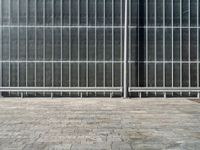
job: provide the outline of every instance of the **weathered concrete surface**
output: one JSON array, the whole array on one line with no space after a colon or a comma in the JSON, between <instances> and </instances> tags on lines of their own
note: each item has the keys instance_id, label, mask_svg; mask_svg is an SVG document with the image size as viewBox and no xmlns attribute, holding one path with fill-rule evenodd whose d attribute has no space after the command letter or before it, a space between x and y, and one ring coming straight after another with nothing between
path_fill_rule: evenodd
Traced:
<instances>
[{"instance_id":1,"label":"weathered concrete surface","mask_svg":"<svg viewBox=\"0 0 200 150\"><path fill-rule=\"evenodd\" d=\"M168 149L172 150L179 149L195 149L200 150L200 104L190 100L166 99L134 99L130 100L116 99L34 99L0 99L0 149L3 150L11 149L15 150L20 149L31 149L35 150L44 149L57 150L74 149L111 149L116 150L120 149L124 150L135 149Z\"/></svg>"}]
</instances>

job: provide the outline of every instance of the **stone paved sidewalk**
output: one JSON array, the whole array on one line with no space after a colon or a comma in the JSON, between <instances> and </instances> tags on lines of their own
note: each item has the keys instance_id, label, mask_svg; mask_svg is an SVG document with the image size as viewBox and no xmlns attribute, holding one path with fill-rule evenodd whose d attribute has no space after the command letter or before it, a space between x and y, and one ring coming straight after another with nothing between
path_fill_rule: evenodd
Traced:
<instances>
[{"instance_id":1,"label":"stone paved sidewalk","mask_svg":"<svg viewBox=\"0 0 200 150\"><path fill-rule=\"evenodd\" d=\"M98 149L129 150L131 149L146 150L166 149L173 150L183 149L200 150L200 104L193 101L181 99L133 99L129 100L117 99L17 99L0 99L0 150L22 150L38 150L42 149L57 150L72 150L81 149L88 150Z\"/></svg>"}]
</instances>

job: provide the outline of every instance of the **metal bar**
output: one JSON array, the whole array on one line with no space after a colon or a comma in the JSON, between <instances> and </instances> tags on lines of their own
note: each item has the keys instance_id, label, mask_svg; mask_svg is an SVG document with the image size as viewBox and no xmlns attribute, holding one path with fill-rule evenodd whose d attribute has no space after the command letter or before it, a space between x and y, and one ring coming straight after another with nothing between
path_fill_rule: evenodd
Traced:
<instances>
[{"instance_id":1,"label":"metal bar","mask_svg":"<svg viewBox=\"0 0 200 150\"><path fill-rule=\"evenodd\" d=\"M47 60L45 59L46 55L45 56L46 42L46 30L47 29L43 28L43 61ZM46 0L44 0L43 3L43 26L45 26L46 19L45 15L46 17L46 5L45 7L46 3ZM46 80L45 76L46 74L45 73L46 67L46 63L43 62L43 86L44 88L46 84ZM45 96L45 92L43 92L43 96Z\"/></svg>"},{"instance_id":2,"label":"metal bar","mask_svg":"<svg viewBox=\"0 0 200 150\"><path fill-rule=\"evenodd\" d=\"M35 60L36 62L37 60L37 28L35 28ZM34 79L34 83L36 88L37 86L37 63L35 62L34 65L35 70L34 71L34 77L35 75ZM35 0L35 27L37 24L37 0ZM35 93L35 97L36 95L38 93Z\"/></svg>"},{"instance_id":3,"label":"metal bar","mask_svg":"<svg viewBox=\"0 0 200 150\"><path fill-rule=\"evenodd\" d=\"M61 32L60 30L61 34L60 33L61 42L60 40L61 44L60 42L61 50L61 57L60 55L61 59L61 63L60 61L61 69L60 76L61 74L60 78L61 76L61 84L60 82L61 85L59 86L63 87L63 28L60 28ZM63 0L60 0L60 24L62 27L63 23ZM61 91L61 96L63 96L63 94Z\"/></svg>"},{"instance_id":4,"label":"metal bar","mask_svg":"<svg viewBox=\"0 0 200 150\"><path fill-rule=\"evenodd\" d=\"M171 84L172 88L174 85L174 31L175 30L171 29L172 39L171 37L172 47L172 57L171 55L172 59L172 64L171 65L172 69L172 73L171 78L172 76L172 82L171 80L172 84L171 82L172 86ZM172 7L171 5L172 9L171 17L172 23L172 28L174 25L174 7L173 2L175 1L171 0L171 3ZM173 96L173 93L172 94Z\"/></svg>"},{"instance_id":5,"label":"metal bar","mask_svg":"<svg viewBox=\"0 0 200 150\"><path fill-rule=\"evenodd\" d=\"M65 60L67 61L62 60L64 61L56 60L55 61L49 60L44 61L40 60L30 60L26 61L22 60L17 61L19 60L13 60L11 61L9 62L11 63L27 63L25 62L30 63L53 63L51 62L56 63L62 63L60 62L67 63L105 63L103 62L108 63L123 63L123 61L91 61L93 60L89 61L76 61L78 60L71 61ZM164 62L162 61L156 61L152 60L154 61L127 61L130 63L148 63L146 62L151 63L155 63L159 64ZM186 61L173 61L174 65L176 63L181 63L181 62L186 64L190 62ZM190 61L191 64L195 64L199 61L195 60L194 61ZM7 60L4 60L0 61L0 62L4 63L8 63L9 61ZM170 63L171 65L172 61L165 61L166 65L168 63Z\"/></svg>"},{"instance_id":6,"label":"metal bar","mask_svg":"<svg viewBox=\"0 0 200 150\"><path fill-rule=\"evenodd\" d=\"M77 75L78 79L78 88L80 85L80 61L79 63L80 59L80 28L78 28L78 45L77 43L78 47L78 53L77 51L78 55L78 69L77 67L78 71L78 77ZM78 15L77 17L78 21L78 26L80 26L80 0L78 0L78 9L77 7L78 11L77 9ZM80 96L80 93L77 94Z\"/></svg>"},{"instance_id":7,"label":"metal bar","mask_svg":"<svg viewBox=\"0 0 200 150\"><path fill-rule=\"evenodd\" d=\"M154 87L130 87L129 90L129 92L181 92L179 91L184 92L200 92L200 88L194 87L189 87L191 88L187 87L158 87L160 88Z\"/></svg>"},{"instance_id":8,"label":"metal bar","mask_svg":"<svg viewBox=\"0 0 200 150\"><path fill-rule=\"evenodd\" d=\"M17 39L17 46L18 44L17 49L17 60L20 60L20 29L18 26L17 31L17 37L18 41ZM17 85L19 88L20 84L20 64L18 61L17 66ZM17 5L18 9L17 21L18 23L16 24L20 25L20 19L19 18L20 14L19 16L20 12L20 0L18 0L18 7ZM20 96L20 93L18 93L18 96Z\"/></svg>"},{"instance_id":9,"label":"metal bar","mask_svg":"<svg viewBox=\"0 0 200 150\"><path fill-rule=\"evenodd\" d=\"M51 28L65 28L63 29L68 28L75 29L80 28L81 30L81 28L85 29L89 28L87 29L113 29L111 28L118 29L122 29L120 28L124 29L124 26L118 25L115 26L105 25L100 26L96 25L98 26L86 25L79 25L81 26L73 25L69 26L63 25L64 26L57 25L51 26L53 25L45 25L47 26L41 25L26 25L28 26L22 25L4 25L0 26L0 28L18 28L16 27L23 28L48 28L46 29ZM160 29L164 29L162 28L169 29L194 29L198 28L199 29L200 27L198 27L193 25L189 26L191 27L182 25L181 27L179 26L174 26L176 25L172 26L170 25L160 26L153 26L150 25L146 26L129 26L129 28L133 29L137 28L142 29L155 29L153 28Z\"/></svg>"},{"instance_id":10,"label":"metal bar","mask_svg":"<svg viewBox=\"0 0 200 150\"><path fill-rule=\"evenodd\" d=\"M122 92L122 87L105 87L107 88L101 87L19 87L21 88L17 87L0 87L0 91L3 92L9 92L7 91L12 92L42 92L40 91L45 92Z\"/></svg>"},{"instance_id":11,"label":"metal bar","mask_svg":"<svg viewBox=\"0 0 200 150\"><path fill-rule=\"evenodd\" d=\"M188 40L188 57L189 65L188 63L189 67L188 71L189 81L189 85L187 86L191 87L191 62L190 64L191 58L191 29L187 29L189 30L188 33L189 31ZM191 22L191 15L190 4L190 0L188 0L188 12L189 10L188 15L188 25L190 28ZM190 95L191 95L190 91L189 94Z\"/></svg>"},{"instance_id":12,"label":"metal bar","mask_svg":"<svg viewBox=\"0 0 200 150\"><path fill-rule=\"evenodd\" d=\"M28 8L29 2L30 1L26 0L26 87L28 87L28 62L27 64L28 58L28 48L29 50L28 45L29 47L28 40L28 34L29 36L28 32L28 28L27 27L29 22L28 17L29 13L28 15ZM26 91L26 96L28 94Z\"/></svg>"},{"instance_id":13,"label":"metal bar","mask_svg":"<svg viewBox=\"0 0 200 150\"><path fill-rule=\"evenodd\" d=\"M106 71L106 61L105 63L106 59L106 46L105 48L106 41L105 37L107 36L105 36L106 32L105 27L103 30L103 62L104 60L103 67L103 87L105 87L106 83L105 75ZM103 7L103 25L106 26L106 20L105 22L106 12L106 0L104 0L103 3L104 4ZM105 91L104 93L104 97L106 95Z\"/></svg>"},{"instance_id":14,"label":"metal bar","mask_svg":"<svg viewBox=\"0 0 200 150\"><path fill-rule=\"evenodd\" d=\"M127 96L127 36L128 32L127 34L128 30L128 17L127 19L128 15L128 0L125 0L125 10L124 25L124 88L123 86L124 90L124 98L127 98L128 94Z\"/></svg>"},{"instance_id":15,"label":"metal bar","mask_svg":"<svg viewBox=\"0 0 200 150\"><path fill-rule=\"evenodd\" d=\"M148 57L148 28L146 28L146 87L148 87L148 82L149 84L148 79L148 60L149 62ZM146 26L148 26L148 0L146 0ZM146 94L148 94L147 92Z\"/></svg>"},{"instance_id":16,"label":"metal bar","mask_svg":"<svg viewBox=\"0 0 200 150\"><path fill-rule=\"evenodd\" d=\"M129 4L128 5L129 7L128 14L129 12L128 17L129 15L128 21L129 19L128 25L128 41L127 39L128 47L128 51L127 49L128 57L127 55L128 63L128 67L127 65L128 71L127 70L128 74L127 72L128 77L127 79L128 81L128 85L126 86L131 87L132 85L131 86L132 76L132 72L130 60L131 62L132 58L131 56L132 56L131 42L132 44L131 32L131 28L129 28L130 25L131 27L131 9L132 11L131 7L132 3L131 0L129 0Z\"/></svg>"},{"instance_id":17,"label":"metal bar","mask_svg":"<svg viewBox=\"0 0 200 150\"><path fill-rule=\"evenodd\" d=\"M137 53L138 53L137 56L138 54L137 62L141 61L140 60L140 31L138 27L137 31L138 30L137 32L138 36L138 40L137 45L138 43L137 47L138 45L138 50ZM138 21L137 27L138 26L139 28L140 24L140 0L136 1L138 2L138 13L137 11L138 15L138 17L137 15L138 19L137 21ZM140 84L140 73L139 69L140 67L140 63L138 63L138 68L137 69L138 75L137 73L138 77L138 85L137 85L139 88Z\"/></svg>"},{"instance_id":18,"label":"metal bar","mask_svg":"<svg viewBox=\"0 0 200 150\"><path fill-rule=\"evenodd\" d=\"M25 62L30 63L53 63L51 62L56 63L61 63L59 62L68 63L105 63L103 62L108 63L114 63L112 62L116 63L120 63L124 61L80 61L76 60L72 61L66 61L68 60L64 61L56 60L55 61L49 60L41 61L43 60L35 60L37 61L33 60L29 60L27 61L21 60L17 61L19 60L13 60L9 62L12 63L27 63ZM0 62L4 63L8 63L9 61L7 60L4 60L0 61ZM131 63L133 63L136 61L131 61ZM193 61L193 63L195 63L198 61ZM141 63L145 63L143 62L141 61Z\"/></svg>"},{"instance_id":19,"label":"metal bar","mask_svg":"<svg viewBox=\"0 0 200 150\"><path fill-rule=\"evenodd\" d=\"M95 27L95 87L97 87L97 62L96 64L97 58L97 30ZM95 0L95 26L97 26L97 0ZM95 94L96 96L96 93Z\"/></svg>"},{"instance_id":20,"label":"metal bar","mask_svg":"<svg viewBox=\"0 0 200 150\"><path fill-rule=\"evenodd\" d=\"M199 46L199 30L200 32L199 28L197 28L197 86L199 89L199 49L200 51ZM199 26L199 0L197 0L197 27L200 27ZM200 93L199 93L197 95L200 99Z\"/></svg>"},{"instance_id":21,"label":"metal bar","mask_svg":"<svg viewBox=\"0 0 200 150\"><path fill-rule=\"evenodd\" d=\"M120 70L121 74L120 72L120 77L121 83L120 81L120 86L123 87L123 31L121 27L120 30L120 59L121 63L120 61L121 66ZM120 26L123 26L123 6L122 3L123 5L123 1L121 0L120 0Z\"/></svg>"},{"instance_id":22,"label":"metal bar","mask_svg":"<svg viewBox=\"0 0 200 150\"><path fill-rule=\"evenodd\" d=\"M166 31L164 27L163 29L163 87L167 86L166 85L166 80L165 82L166 78L166 74L165 69L166 71L166 64L165 66L166 61L165 54L166 49L165 44L166 43L165 38L165 33ZM165 24L165 0L163 0L163 26L165 26L166 22Z\"/></svg>"},{"instance_id":23,"label":"metal bar","mask_svg":"<svg viewBox=\"0 0 200 150\"><path fill-rule=\"evenodd\" d=\"M9 71L9 83L8 83L10 88L11 84L11 63L10 65L11 57L11 30L9 27L8 31L9 29L8 33L9 31L8 35L9 33L9 51L8 49L9 53L8 51L9 57L9 69L8 67ZM11 25L11 0L9 0L9 25ZM9 91L9 97L11 93Z\"/></svg>"},{"instance_id":24,"label":"metal bar","mask_svg":"<svg viewBox=\"0 0 200 150\"><path fill-rule=\"evenodd\" d=\"M114 62L113 64L114 58L114 28L112 28L112 87L114 87ZM114 0L112 0L112 26L114 26Z\"/></svg>"},{"instance_id":25,"label":"metal bar","mask_svg":"<svg viewBox=\"0 0 200 150\"><path fill-rule=\"evenodd\" d=\"M181 28L180 29L180 87L182 87L182 32L183 32ZM180 27L182 27L182 0L180 0ZM179 94L182 95L182 92Z\"/></svg>"},{"instance_id":26,"label":"metal bar","mask_svg":"<svg viewBox=\"0 0 200 150\"><path fill-rule=\"evenodd\" d=\"M79 25L81 26L75 25L70 25L72 26L66 25L62 25L64 26L58 25L53 25L55 26L49 25L26 25L28 26L22 25L4 25L0 26L2 28L14 28L18 27L23 28L67 28L78 29L76 28L82 29L80 28L87 29L85 28L92 29L105 29L103 28L113 29L111 28L117 29L124 28L124 26L120 26L116 25L117 26L105 25L99 26L98 24L97 26L91 25ZM131 26L131 28L137 28L137 26ZM142 26L139 28L146 28L148 27ZM149 26L149 28L153 28L155 27ZM193 28L197 28L195 27L190 27ZM176 28L178 28L177 26ZM185 26L184 28L186 28Z\"/></svg>"},{"instance_id":27,"label":"metal bar","mask_svg":"<svg viewBox=\"0 0 200 150\"><path fill-rule=\"evenodd\" d=\"M52 27L51 32L52 30L52 36L51 34L52 38L52 82L51 80L52 84L52 87L54 87L54 62L53 64L54 58L54 30ZM54 0L52 0L52 26L54 26ZM53 97L53 93L51 93L52 95Z\"/></svg>"},{"instance_id":28,"label":"metal bar","mask_svg":"<svg viewBox=\"0 0 200 150\"><path fill-rule=\"evenodd\" d=\"M139 95L139 98L142 98L142 93L140 91Z\"/></svg>"},{"instance_id":29,"label":"metal bar","mask_svg":"<svg viewBox=\"0 0 200 150\"><path fill-rule=\"evenodd\" d=\"M24 96L22 92L21 91L21 95L20 93L22 100L24 97Z\"/></svg>"},{"instance_id":30,"label":"metal bar","mask_svg":"<svg viewBox=\"0 0 200 150\"><path fill-rule=\"evenodd\" d=\"M0 60L2 60L2 28L0 28ZM2 87L3 83L2 77L3 77L2 71L3 72L2 68L2 64L0 61L0 87ZM2 0L0 0L0 25L1 27L3 23L2 22ZM0 96L1 98L2 94L0 91Z\"/></svg>"},{"instance_id":31,"label":"metal bar","mask_svg":"<svg viewBox=\"0 0 200 150\"><path fill-rule=\"evenodd\" d=\"M69 33L69 61L71 61L71 29L70 28L68 29ZM71 0L69 0L69 27L71 24ZM71 63L69 63L69 87L71 87ZM69 95L71 94L70 92Z\"/></svg>"},{"instance_id":32,"label":"metal bar","mask_svg":"<svg viewBox=\"0 0 200 150\"><path fill-rule=\"evenodd\" d=\"M154 28L154 44L155 48L154 52L155 50L154 54L154 58L155 62L157 61L157 28ZM157 0L154 0L154 25L157 26ZM157 87L157 64L158 63L154 63L154 78L155 76L154 81L154 86ZM156 92L155 95L157 94Z\"/></svg>"},{"instance_id":33,"label":"metal bar","mask_svg":"<svg viewBox=\"0 0 200 150\"><path fill-rule=\"evenodd\" d=\"M152 60L154 61L139 61L139 63L148 63L146 62L153 63L163 63L163 61L156 61ZM180 62L185 63L190 63L186 60L187 61L178 61L174 60L173 63L182 63ZM171 65L172 61L171 60L167 61L166 59L165 63L170 63ZM189 62L191 63L197 63L197 61L195 60L191 61ZM132 63L137 63L137 61L128 61Z\"/></svg>"},{"instance_id":34,"label":"metal bar","mask_svg":"<svg viewBox=\"0 0 200 150\"><path fill-rule=\"evenodd\" d=\"M156 28L157 29L163 29L161 28L170 29L181 29L179 28L185 29L189 29L187 28L193 29L200 28L200 27L197 27L194 25L189 26L191 27L184 25L181 27L177 25L171 26L173 25L168 25L166 24L165 26L161 26L157 25L157 26L150 25L146 26L147 25L144 26L137 27L143 29L145 28L152 29ZM136 27L138 26L130 26L130 28L138 28ZM116 26L116 28L119 27L121 26Z\"/></svg>"},{"instance_id":35,"label":"metal bar","mask_svg":"<svg viewBox=\"0 0 200 150\"><path fill-rule=\"evenodd\" d=\"M89 34L88 31L89 33L88 28L86 28L86 60L88 63L89 59L89 45L88 34ZM90 86L89 85L89 80L88 82L89 78L88 80L89 75L87 74L89 74L88 69L89 69L89 65L90 64L86 63L86 87ZM87 27L89 23L88 16L89 18L88 14L89 16L88 5L89 5L88 0L86 0L86 23ZM88 95L88 91L86 94Z\"/></svg>"},{"instance_id":36,"label":"metal bar","mask_svg":"<svg viewBox=\"0 0 200 150\"><path fill-rule=\"evenodd\" d=\"M79 92L96 91L105 92L103 91L110 92L115 92L115 91L119 92L121 91L122 93L122 87L95 87L97 88L93 87L19 87L0 87L0 91L7 92L11 91L14 92L35 92L42 92L40 91L47 92L67 92L75 92L79 91ZM152 92L188 92L188 91L193 92L200 92L200 88L194 87L189 88L187 87L163 87L165 88L159 87L159 89L154 87L130 87L129 90L129 92L147 92L145 91Z\"/></svg>"}]
</instances>

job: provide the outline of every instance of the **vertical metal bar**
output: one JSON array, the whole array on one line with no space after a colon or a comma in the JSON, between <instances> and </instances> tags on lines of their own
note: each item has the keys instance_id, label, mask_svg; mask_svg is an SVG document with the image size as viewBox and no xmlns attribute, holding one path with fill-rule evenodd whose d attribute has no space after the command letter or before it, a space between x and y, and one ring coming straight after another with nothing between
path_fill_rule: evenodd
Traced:
<instances>
[{"instance_id":1,"label":"vertical metal bar","mask_svg":"<svg viewBox=\"0 0 200 150\"><path fill-rule=\"evenodd\" d=\"M45 76L46 75L45 72L46 66L45 61L45 56L46 58L45 54L46 44L46 39L45 35L46 33L45 26L46 16L45 18L46 12L45 13L46 9L45 11L46 7L45 4L46 6L46 0L44 0L43 3L43 87L45 87L46 83L45 79L46 81ZM43 96L45 96L45 92L43 92Z\"/></svg>"},{"instance_id":2,"label":"vertical metal bar","mask_svg":"<svg viewBox=\"0 0 200 150\"><path fill-rule=\"evenodd\" d=\"M114 87L114 0L112 0L112 87Z\"/></svg>"},{"instance_id":3,"label":"vertical metal bar","mask_svg":"<svg viewBox=\"0 0 200 150\"><path fill-rule=\"evenodd\" d=\"M146 0L146 87L148 87L148 0ZM145 93L148 94L148 93L149 92Z\"/></svg>"},{"instance_id":4,"label":"vertical metal bar","mask_svg":"<svg viewBox=\"0 0 200 150\"><path fill-rule=\"evenodd\" d=\"M183 33L182 26L182 0L180 0L180 87L182 87L182 31ZM182 95L182 92L179 94Z\"/></svg>"},{"instance_id":5,"label":"vertical metal bar","mask_svg":"<svg viewBox=\"0 0 200 150\"><path fill-rule=\"evenodd\" d=\"M28 87L28 4L29 6L28 0L26 0L26 87ZM26 91L26 96L28 94Z\"/></svg>"},{"instance_id":6,"label":"vertical metal bar","mask_svg":"<svg viewBox=\"0 0 200 150\"><path fill-rule=\"evenodd\" d=\"M95 87L97 87L97 62L96 64L97 58L97 32L96 28L97 24L97 0L95 0Z\"/></svg>"},{"instance_id":7,"label":"vertical metal bar","mask_svg":"<svg viewBox=\"0 0 200 150\"><path fill-rule=\"evenodd\" d=\"M37 61L37 0L35 0L35 61ZM35 80L34 83L36 88L37 84L37 63L36 62L34 63L35 67L35 75L34 73L35 78L33 79ZM38 93L35 93L35 97L36 95Z\"/></svg>"},{"instance_id":8,"label":"vertical metal bar","mask_svg":"<svg viewBox=\"0 0 200 150\"><path fill-rule=\"evenodd\" d=\"M61 43L60 47L61 45L61 57L60 55L61 59L61 73L60 71L61 75L60 73L61 81L60 85L61 84L60 86L63 87L63 5L62 7L63 3L63 0L60 0L60 19L61 23L60 21L61 29L60 27L61 32L60 30L61 36L60 34L61 41L60 45ZM61 92L61 96L63 96L63 92Z\"/></svg>"},{"instance_id":9,"label":"vertical metal bar","mask_svg":"<svg viewBox=\"0 0 200 150\"><path fill-rule=\"evenodd\" d=\"M123 22L123 4L122 0L120 0L120 27L121 25L120 32L120 56L121 66L120 70L121 72L120 76L122 76L120 78L121 82L120 83L120 87L123 87L123 62L122 64L123 60L123 34L122 36L123 32L123 28L122 30Z\"/></svg>"},{"instance_id":10,"label":"vertical metal bar","mask_svg":"<svg viewBox=\"0 0 200 150\"><path fill-rule=\"evenodd\" d=\"M131 0L129 0L129 5L128 3L129 8L128 13L129 19L128 17L129 22L127 26L129 27L127 27L128 33L128 40L127 38L128 46L128 51L127 49L128 57L127 55L128 62L128 68L129 68L127 72L128 72L128 79L127 77L128 83L128 87L130 87L133 85L131 84L132 78L132 71L131 67L132 63L131 61L132 57L130 56L132 56L132 52L131 45L132 44L131 31L132 29L130 28L131 24L131 9L132 11L131 7L132 3Z\"/></svg>"},{"instance_id":11,"label":"vertical metal bar","mask_svg":"<svg viewBox=\"0 0 200 150\"><path fill-rule=\"evenodd\" d=\"M11 28L9 26L9 88L11 85L11 70L10 72L11 68L11 30L10 32ZM9 25L11 25L11 0L9 0ZM9 95L10 97L10 93L9 91Z\"/></svg>"},{"instance_id":12,"label":"vertical metal bar","mask_svg":"<svg viewBox=\"0 0 200 150\"><path fill-rule=\"evenodd\" d=\"M20 26L19 28L20 24L19 18L20 6L20 0L18 0L17 9L18 13L17 11L17 22L18 26L17 31L17 59L19 62L19 56L20 44L20 40L19 42L20 38L19 40L20 36L20 33L19 35ZM19 80L20 76L19 67L20 65L18 61L17 66L17 87L21 86L20 85ZM20 96L20 94L18 91L17 95Z\"/></svg>"},{"instance_id":13,"label":"vertical metal bar","mask_svg":"<svg viewBox=\"0 0 200 150\"><path fill-rule=\"evenodd\" d=\"M79 29L80 23L80 0L78 0L78 17L77 15L78 23L78 87L80 87L80 27ZM77 94L80 96L80 93Z\"/></svg>"},{"instance_id":14,"label":"vertical metal bar","mask_svg":"<svg viewBox=\"0 0 200 150\"><path fill-rule=\"evenodd\" d=\"M137 21L138 21L137 25L138 27L137 26L138 30L137 28L138 32L137 30L138 38L138 42L137 40L138 47L138 51L137 49L138 56L137 60L138 66L137 70L138 74L138 85L136 86L140 87L140 70L139 72L140 68L140 0L136 1L138 2L138 7L137 5L138 9L138 17L137 15L138 19ZM138 94L142 96L142 93Z\"/></svg>"},{"instance_id":15,"label":"vertical metal bar","mask_svg":"<svg viewBox=\"0 0 200 150\"><path fill-rule=\"evenodd\" d=\"M106 73L106 62L105 64L106 59L105 54L106 56L106 47L105 46L106 42L105 39L106 41L105 37L106 39L105 32L106 32L104 27L103 33L104 31L103 36L104 36L103 40L104 38L103 43L103 62L104 60L103 67L103 87L105 87L106 81L105 77ZM103 17L103 24L105 28L106 25L106 21L105 20L106 14L105 16L106 12L106 0L104 0L103 5L104 3L103 10L104 10ZM104 97L106 93L104 91Z\"/></svg>"},{"instance_id":16,"label":"vertical metal bar","mask_svg":"<svg viewBox=\"0 0 200 150\"><path fill-rule=\"evenodd\" d=\"M88 28L86 28L86 62L87 60L86 67L86 86L87 88L89 84L88 81L88 70L89 68L88 63L89 59L89 55L88 50L89 52L88 41L89 43L88 38ZM89 22L88 21L88 0L86 0L86 25L87 27ZM87 95L89 94L87 93L86 93Z\"/></svg>"},{"instance_id":17,"label":"vertical metal bar","mask_svg":"<svg viewBox=\"0 0 200 150\"><path fill-rule=\"evenodd\" d=\"M69 0L69 87L71 87L71 0ZM71 95L71 93L68 94Z\"/></svg>"},{"instance_id":18,"label":"vertical metal bar","mask_svg":"<svg viewBox=\"0 0 200 150\"><path fill-rule=\"evenodd\" d=\"M2 30L3 32L2 24L3 26L2 21L2 0L0 0L0 62L1 60L0 65L0 86L1 88L3 84L1 83L3 82L2 79L3 76L2 71ZM0 98L2 96L2 92L0 92Z\"/></svg>"},{"instance_id":19,"label":"vertical metal bar","mask_svg":"<svg viewBox=\"0 0 200 150\"><path fill-rule=\"evenodd\" d=\"M154 8L155 6L154 11L154 26L155 24L154 33L154 44L155 48L154 52L155 50L154 57L155 62L154 65L155 65L154 68L154 76L155 74L154 82L154 86L157 87L157 2L158 1L154 0ZM155 94L157 94L156 91Z\"/></svg>"},{"instance_id":20,"label":"vertical metal bar","mask_svg":"<svg viewBox=\"0 0 200 150\"><path fill-rule=\"evenodd\" d=\"M24 97L23 92L21 92L21 97L23 100Z\"/></svg>"},{"instance_id":21,"label":"vertical metal bar","mask_svg":"<svg viewBox=\"0 0 200 150\"><path fill-rule=\"evenodd\" d=\"M166 32L165 25L166 25L165 22L165 0L163 0L163 87L167 86L166 85L165 81L166 79L165 66L166 68L165 59L166 61L165 54L165 30ZM166 93L164 93L164 97L166 97Z\"/></svg>"},{"instance_id":22,"label":"vertical metal bar","mask_svg":"<svg viewBox=\"0 0 200 150\"><path fill-rule=\"evenodd\" d=\"M172 20L171 18L172 22L172 26L171 31L172 36L171 40L172 44L172 84L171 82L173 88L174 86L174 16L173 18L174 13L174 9L173 0L171 0L172 10L171 16ZM173 96L173 91L172 94Z\"/></svg>"},{"instance_id":23,"label":"vertical metal bar","mask_svg":"<svg viewBox=\"0 0 200 150\"><path fill-rule=\"evenodd\" d=\"M191 27L190 29L191 23L191 13L190 4L190 0L188 0L188 11L189 9L188 18L188 22L189 30L188 45L188 59L189 63L188 61L189 69L188 68L189 81L189 85L188 85L190 89L191 85L191 45L190 47L191 43L190 41L191 39ZM189 92L189 95L191 95L191 92Z\"/></svg>"},{"instance_id":24,"label":"vertical metal bar","mask_svg":"<svg viewBox=\"0 0 200 150\"><path fill-rule=\"evenodd\" d=\"M127 40L128 24L128 17L127 19L128 15L128 0L125 0L125 11L124 26L124 98L127 98L127 93L128 95L127 90Z\"/></svg>"},{"instance_id":25,"label":"vertical metal bar","mask_svg":"<svg viewBox=\"0 0 200 150\"><path fill-rule=\"evenodd\" d=\"M164 95L164 99L168 98L167 97L167 93L165 91Z\"/></svg>"},{"instance_id":26,"label":"vertical metal bar","mask_svg":"<svg viewBox=\"0 0 200 150\"><path fill-rule=\"evenodd\" d=\"M143 93L139 92L139 98L142 98L142 94Z\"/></svg>"},{"instance_id":27,"label":"vertical metal bar","mask_svg":"<svg viewBox=\"0 0 200 150\"><path fill-rule=\"evenodd\" d=\"M197 0L197 86L199 89L199 0ZM200 99L200 93L199 93L197 95Z\"/></svg>"},{"instance_id":28,"label":"vertical metal bar","mask_svg":"<svg viewBox=\"0 0 200 150\"><path fill-rule=\"evenodd\" d=\"M54 23L54 0L52 0L52 31L51 29L52 33L52 87L54 87L54 27L53 29ZM52 97L53 97L53 93L51 92Z\"/></svg>"}]
</instances>

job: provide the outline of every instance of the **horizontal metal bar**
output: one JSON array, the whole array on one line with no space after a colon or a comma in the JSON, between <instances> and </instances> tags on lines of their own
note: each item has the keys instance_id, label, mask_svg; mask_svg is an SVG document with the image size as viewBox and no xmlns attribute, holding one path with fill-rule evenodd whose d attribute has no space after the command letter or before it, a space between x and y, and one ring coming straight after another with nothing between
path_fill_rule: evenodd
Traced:
<instances>
[{"instance_id":1,"label":"horizontal metal bar","mask_svg":"<svg viewBox=\"0 0 200 150\"><path fill-rule=\"evenodd\" d=\"M35 25L37 26L31 25L27 25L29 26L23 25L4 25L0 26L0 28L88 28L92 29L101 28L112 28L110 29L117 28L125 28L122 26L47 26L49 25L44 26L38 25L39 26Z\"/></svg>"},{"instance_id":2,"label":"horizontal metal bar","mask_svg":"<svg viewBox=\"0 0 200 150\"><path fill-rule=\"evenodd\" d=\"M45 60L47 61L43 60L45 61L40 60L42 61L38 60L26 60L28 61L22 60L3 60L1 61L0 62L1 63L124 63L124 61L68 61L60 60L62 61L56 60ZM187 63L191 64L193 63L197 64L195 63L200 63L200 61L128 61L128 63L142 63L140 64L149 63L147 64L152 63L160 64L167 63L171 63L169 64L174 63L172 64L179 63L184 63L188 64Z\"/></svg>"},{"instance_id":3,"label":"horizontal metal bar","mask_svg":"<svg viewBox=\"0 0 200 150\"><path fill-rule=\"evenodd\" d=\"M122 92L122 87L0 87L0 91L3 92Z\"/></svg>"},{"instance_id":4,"label":"horizontal metal bar","mask_svg":"<svg viewBox=\"0 0 200 150\"><path fill-rule=\"evenodd\" d=\"M112 28L110 29L117 28L124 28L124 26L102 26L104 25L100 26L89 26L85 25L79 26L75 25L77 26L58 26L54 25L56 26L46 25L47 26L39 25L26 25L28 26L24 25L1 25L0 28L88 28L92 29L99 28ZM131 29L138 28L136 29L141 28L150 28L155 29L153 28L160 29L164 29L162 28L166 29L168 28L169 29L181 29L179 28L184 29L199 29L200 27L198 26L129 26L127 27Z\"/></svg>"},{"instance_id":5,"label":"horizontal metal bar","mask_svg":"<svg viewBox=\"0 0 200 150\"><path fill-rule=\"evenodd\" d=\"M200 88L196 87L129 87L129 92L200 92Z\"/></svg>"},{"instance_id":6,"label":"horizontal metal bar","mask_svg":"<svg viewBox=\"0 0 200 150\"><path fill-rule=\"evenodd\" d=\"M181 29L179 28L184 29L191 29L200 28L199 26L130 26L127 28L145 28L149 29L150 28L155 29L153 28L160 29L164 29L162 28L167 29Z\"/></svg>"},{"instance_id":7,"label":"horizontal metal bar","mask_svg":"<svg viewBox=\"0 0 200 150\"><path fill-rule=\"evenodd\" d=\"M123 61L63 61L65 60L61 61L55 60L51 60L47 61L49 60L44 61L34 60L28 60L26 61L24 60L25 61L21 60L17 61L19 60L3 60L1 61L0 62L1 63L123 63Z\"/></svg>"},{"instance_id":8,"label":"horizontal metal bar","mask_svg":"<svg viewBox=\"0 0 200 150\"><path fill-rule=\"evenodd\" d=\"M127 61L130 63L155 63L159 64L163 63L161 64L166 63L199 63L200 61L188 61L190 60L186 61L179 61L173 60L175 61L170 60L172 61Z\"/></svg>"}]
</instances>

